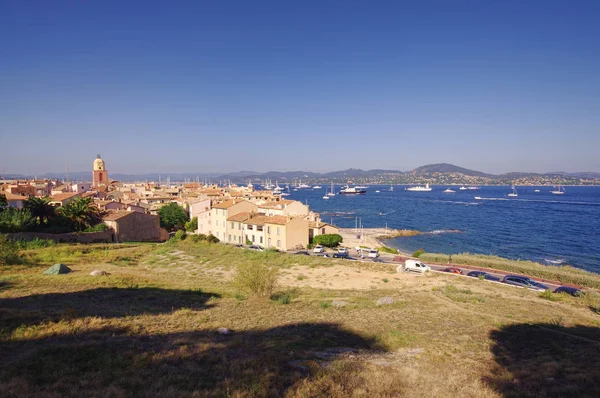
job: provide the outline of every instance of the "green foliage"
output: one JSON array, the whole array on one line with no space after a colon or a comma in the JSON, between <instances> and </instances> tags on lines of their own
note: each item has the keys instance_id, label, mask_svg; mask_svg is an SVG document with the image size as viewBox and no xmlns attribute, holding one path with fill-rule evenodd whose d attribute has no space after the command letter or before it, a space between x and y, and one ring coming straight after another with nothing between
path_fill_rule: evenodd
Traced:
<instances>
[{"instance_id":1,"label":"green foliage","mask_svg":"<svg viewBox=\"0 0 600 398\"><path fill-rule=\"evenodd\" d=\"M36 219L27 208L21 210L13 208L5 208L0 214L0 232L24 232L33 229L36 223Z\"/></svg>"},{"instance_id":2,"label":"green foliage","mask_svg":"<svg viewBox=\"0 0 600 398\"><path fill-rule=\"evenodd\" d=\"M160 218L160 226L170 231L177 229L183 229L188 219L188 216L186 212L182 207L175 203L169 203L159 209L158 214Z\"/></svg>"},{"instance_id":3,"label":"green foliage","mask_svg":"<svg viewBox=\"0 0 600 398\"><path fill-rule=\"evenodd\" d=\"M382 247L380 247L377 249L381 252L389 253L394 254L398 254L398 250L390 247L384 246Z\"/></svg>"},{"instance_id":4,"label":"green foliage","mask_svg":"<svg viewBox=\"0 0 600 398\"><path fill-rule=\"evenodd\" d=\"M18 251L19 249L17 243L9 239L6 235L0 234L0 265L6 265L15 264L19 262L19 258Z\"/></svg>"},{"instance_id":5,"label":"green foliage","mask_svg":"<svg viewBox=\"0 0 600 398\"><path fill-rule=\"evenodd\" d=\"M39 224L42 225L44 224L54 217L55 213L55 207L50 204L51 199L47 197L43 198L36 197L32 197L25 201L24 204L25 208L29 210L33 216L37 219Z\"/></svg>"},{"instance_id":6,"label":"green foliage","mask_svg":"<svg viewBox=\"0 0 600 398\"><path fill-rule=\"evenodd\" d=\"M197 230L198 228L198 221L197 217L195 217L191 220L185 223L185 230L189 232L193 232Z\"/></svg>"},{"instance_id":7,"label":"green foliage","mask_svg":"<svg viewBox=\"0 0 600 398\"><path fill-rule=\"evenodd\" d=\"M218 238L211 234L209 234L206 239L208 243L218 243L221 241Z\"/></svg>"},{"instance_id":8,"label":"green foliage","mask_svg":"<svg viewBox=\"0 0 600 398\"><path fill-rule=\"evenodd\" d=\"M187 235L185 231L183 230L178 230L175 234L175 236L176 240L180 240L181 241L186 239Z\"/></svg>"},{"instance_id":9,"label":"green foliage","mask_svg":"<svg viewBox=\"0 0 600 398\"><path fill-rule=\"evenodd\" d=\"M386 278L384 278L381 280L385 283L388 283L390 281Z\"/></svg>"},{"instance_id":10,"label":"green foliage","mask_svg":"<svg viewBox=\"0 0 600 398\"><path fill-rule=\"evenodd\" d=\"M539 297L550 301L562 301L564 297L565 293L560 293L556 294L554 293L550 290L545 290L539 294Z\"/></svg>"},{"instance_id":11,"label":"green foliage","mask_svg":"<svg viewBox=\"0 0 600 398\"><path fill-rule=\"evenodd\" d=\"M263 297L268 297L272 295L277 284L278 274L278 268L270 267L263 263L255 264L243 262L237 266L234 277L234 284L241 290L253 295Z\"/></svg>"},{"instance_id":12,"label":"green foliage","mask_svg":"<svg viewBox=\"0 0 600 398\"><path fill-rule=\"evenodd\" d=\"M321 308L330 308L332 305L332 303L327 301L323 301L325 302L321 302L320 305Z\"/></svg>"},{"instance_id":13,"label":"green foliage","mask_svg":"<svg viewBox=\"0 0 600 398\"><path fill-rule=\"evenodd\" d=\"M316 245L321 245L323 246L332 248L333 247L337 247L343 240L342 236L338 234L325 234L323 235L318 235L313 238L313 244Z\"/></svg>"},{"instance_id":14,"label":"green foliage","mask_svg":"<svg viewBox=\"0 0 600 398\"><path fill-rule=\"evenodd\" d=\"M413 253L412 257L418 258L423 254L425 253L424 249L419 249Z\"/></svg>"},{"instance_id":15,"label":"green foliage","mask_svg":"<svg viewBox=\"0 0 600 398\"><path fill-rule=\"evenodd\" d=\"M82 232L101 232L105 231L109 229L108 225L104 224L105 223L101 223L94 226L88 227Z\"/></svg>"},{"instance_id":16,"label":"green foliage","mask_svg":"<svg viewBox=\"0 0 600 398\"><path fill-rule=\"evenodd\" d=\"M23 250L27 250L44 248L49 247L56 246L56 242L52 240L46 239L41 239L37 237L28 241L23 239L19 239L16 243L19 249Z\"/></svg>"},{"instance_id":17,"label":"green foliage","mask_svg":"<svg viewBox=\"0 0 600 398\"><path fill-rule=\"evenodd\" d=\"M0 208L6 207L8 206L8 202L6 198L6 195L2 194L0 194Z\"/></svg>"},{"instance_id":18,"label":"green foliage","mask_svg":"<svg viewBox=\"0 0 600 398\"><path fill-rule=\"evenodd\" d=\"M249 246L252 245L252 241L250 239L246 238L246 242L245 244Z\"/></svg>"},{"instance_id":19,"label":"green foliage","mask_svg":"<svg viewBox=\"0 0 600 398\"><path fill-rule=\"evenodd\" d=\"M288 292L281 292L271 295L270 299L280 304L287 305L285 304L290 304L292 299L292 295Z\"/></svg>"},{"instance_id":20,"label":"green foliage","mask_svg":"<svg viewBox=\"0 0 600 398\"><path fill-rule=\"evenodd\" d=\"M102 219L102 213L94 204L92 198L80 198L78 197L60 208L56 211L69 220L72 224L74 230L78 231L82 231L93 226L100 223Z\"/></svg>"}]
</instances>

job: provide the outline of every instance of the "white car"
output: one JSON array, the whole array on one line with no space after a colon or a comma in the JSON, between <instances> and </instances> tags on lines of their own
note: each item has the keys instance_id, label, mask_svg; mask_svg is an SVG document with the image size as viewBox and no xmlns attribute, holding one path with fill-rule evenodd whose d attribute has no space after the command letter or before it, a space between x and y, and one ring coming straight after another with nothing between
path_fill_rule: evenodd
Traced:
<instances>
[{"instance_id":1,"label":"white car","mask_svg":"<svg viewBox=\"0 0 600 398\"><path fill-rule=\"evenodd\" d=\"M368 257L371 258L375 258L379 257L379 253L377 249L372 249L368 251Z\"/></svg>"},{"instance_id":2,"label":"white car","mask_svg":"<svg viewBox=\"0 0 600 398\"><path fill-rule=\"evenodd\" d=\"M324 247L320 245L318 245L314 247L313 250L314 253L323 253L324 251Z\"/></svg>"},{"instance_id":3,"label":"white car","mask_svg":"<svg viewBox=\"0 0 600 398\"><path fill-rule=\"evenodd\" d=\"M340 247L342 248L338 248L338 253L340 253L349 254L348 249L344 247Z\"/></svg>"}]
</instances>

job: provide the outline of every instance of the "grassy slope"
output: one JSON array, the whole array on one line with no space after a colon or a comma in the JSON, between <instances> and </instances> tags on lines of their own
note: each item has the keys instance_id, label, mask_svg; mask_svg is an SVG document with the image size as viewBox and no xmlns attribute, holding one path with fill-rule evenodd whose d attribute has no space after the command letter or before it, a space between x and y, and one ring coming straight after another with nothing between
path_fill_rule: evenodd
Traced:
<instances>
[{"instance_id":1,"label":"grassy slope","mask_svg":"<svg viewBox=\"0 0 600 398\"><path fill-rule=\"evenodd\" d=\"M452 264L460 264L491 268L529 276L543 278L568 284L573 284L598 289L600 289L600 275L568 266L548 266L530 261L518 260L511 260L496 256L465 253L452 255ZM418 257L424 261L446 263L448 260L448 254L424 253Z\"/></svg>"},{"instance_id":2,"label":"grassy slope","mask_svg":"<svg viewBox=\"0 0 600 398\"><path fill-rule=\"evenodd\" d=\"M600 343L598 302L558 296L558 301L545 300L535 292L445 275L412 276L420 282L408 289L355 291L295 289L292 302L286 306L269 299L245 299L229 282L232 270L239 262L264 262L290 270L297 264L318 267L347 262L270 253L254 253L221 245L193 244L187 241L174 245L71 246L61 245L26 253L31 265L2 268L0 278L0 390L10 395L68 395L255 396L463 396L486 397L511 396L596 396L600 385ZM40 275L47 266L60 260L77 271L60 277ZM377 307L374 301L383 296L392 296L396 303ZM112 273L107 277L91 277L88 272L99 267ZM353 348L355 353L334 355L328 349L338 347ZM343 300L348 303L343 309L331 306L332 300ZM215 332L220 326L233 330L230 335L220 335Z\"/></svg>"}]
</instances>

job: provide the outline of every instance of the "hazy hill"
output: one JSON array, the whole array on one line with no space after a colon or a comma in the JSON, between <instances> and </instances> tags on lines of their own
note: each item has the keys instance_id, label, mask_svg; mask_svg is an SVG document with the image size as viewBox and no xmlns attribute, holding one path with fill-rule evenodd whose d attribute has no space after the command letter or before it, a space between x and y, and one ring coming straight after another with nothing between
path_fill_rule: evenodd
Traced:
<instances>
[{"instance_id":1,"label":"hazy hill","mask_svg":"<svg viewBox=\"0 0 600 398\"><path fill-rule=\"evenodd\" d=\"M493 175L460 167L458 166L446 163L439 163L437 164L432 164L419 167L411 171L410 173L415 174L447 173L460 173L468 176L481 177L493 177Z\"/></svg>"}]
</instances>

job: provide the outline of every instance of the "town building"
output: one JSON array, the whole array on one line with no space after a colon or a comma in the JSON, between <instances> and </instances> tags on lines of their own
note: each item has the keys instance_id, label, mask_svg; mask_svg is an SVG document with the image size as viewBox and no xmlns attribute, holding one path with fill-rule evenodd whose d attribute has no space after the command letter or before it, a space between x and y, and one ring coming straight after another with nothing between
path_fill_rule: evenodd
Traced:
<instances>
[{"instance_id":1,"label":"town building","mask_svg":"<svg viewBox=\"0 0 600 398\"><path fill-rule=\"evenodd\" d=\"M105 164L100 155L98 154L96 158L93 163L93 171L92 186L97 187L101 185L108 185L109 183L108 173L106 169Z\"/></svg>"}]
</instances>

